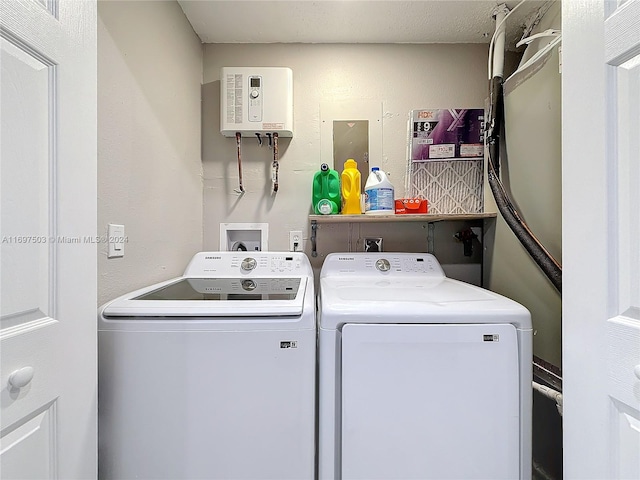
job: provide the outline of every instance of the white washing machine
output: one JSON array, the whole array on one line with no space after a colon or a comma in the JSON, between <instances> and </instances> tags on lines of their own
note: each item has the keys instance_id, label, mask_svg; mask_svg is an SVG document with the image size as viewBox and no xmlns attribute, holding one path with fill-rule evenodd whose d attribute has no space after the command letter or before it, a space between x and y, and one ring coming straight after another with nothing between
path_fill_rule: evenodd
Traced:
<instances>
[{"instance_id":1,"label":"white washing machine","mask_svg":"<svg viewBox=\"0 0 640 480\"><path fill-rule=\"evenodd\" d=\"M311 265L304 253L246 252L201 252L192 259L183 276L127 294L103 306L99 312L99 478L104 479L313 479L315 471L315 395L316 339L314 283Z\"/></svg>"},{"instance_id":2,"label":"white washing machine","mask_svg":"<svg viewBox=\"0 0 640 480\"><path fill-rule=\"evenodd\" d=\"M446 277L435 257L428 254L392 253L347 253L327 255L321 271L318 304L319 342L319 478L335 480L484 479L531 479L532 337L530 314L522 305L487 290Z\"/></svg>"}]
</instances>

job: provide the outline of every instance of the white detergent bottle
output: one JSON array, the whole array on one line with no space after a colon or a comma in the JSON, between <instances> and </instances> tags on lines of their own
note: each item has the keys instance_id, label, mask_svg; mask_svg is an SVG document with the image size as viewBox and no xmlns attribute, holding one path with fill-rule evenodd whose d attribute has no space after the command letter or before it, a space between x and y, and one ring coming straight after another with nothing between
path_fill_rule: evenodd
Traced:
<instances>
[{"instance_id":1,"label":"white detergent bottle","mask_svg":"<svg viewBox=\"0 0 640 480\"><path fill-rule=\"evenodd\" d=\"M394 188L384 172L380 171L379 167L372 167L371 171L365 185L365 214L374 215L384 215L395 214Z\"/></svg>"}]
</instances>

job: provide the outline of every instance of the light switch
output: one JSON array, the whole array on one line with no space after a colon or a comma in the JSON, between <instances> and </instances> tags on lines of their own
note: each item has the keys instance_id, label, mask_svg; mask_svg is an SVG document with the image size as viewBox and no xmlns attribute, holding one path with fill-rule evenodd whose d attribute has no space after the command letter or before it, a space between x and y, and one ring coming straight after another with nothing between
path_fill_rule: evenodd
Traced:
<instances>
[{"instance_id":1,"label":"light switch","mask_svg":"<svg viewBox=\"0 0 640 480\"><path fill-rule=\"evenodd\" d=\"M108 245L108 258L124 257L124 246L125 240L124 229L124 225L108 224L108 239L107 237Z\"/></svg>"}]
</instances>

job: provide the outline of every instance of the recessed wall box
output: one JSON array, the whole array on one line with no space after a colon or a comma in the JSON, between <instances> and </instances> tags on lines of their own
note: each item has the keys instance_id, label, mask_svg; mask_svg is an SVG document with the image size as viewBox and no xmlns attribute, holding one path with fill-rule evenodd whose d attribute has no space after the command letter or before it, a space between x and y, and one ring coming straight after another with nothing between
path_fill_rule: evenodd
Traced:
<instances>
[{"instance_id":1,"label":"recessed wall box","mask_svg":"<svg viewBox=\"0 0 640 480\"><path fill-rule=\"evenodd\" d=\"M252 136L256 134L278 133L279 137L293 137L293 74L291 69L286 67L221 67L221 101L220 122L222 134L227 137L234 137L237 131L244 136Z\"/></svg>"},{"instance_id":2,"label":"recessed wall box","mask_svg":"<svg viewBox=\"0 0 640 480\"><path fill-rule=\"evenodd\" d=\"M268 223L222 223L220 226L220 251L263 251L268 250Z\"/></svg>"}]
</instances>

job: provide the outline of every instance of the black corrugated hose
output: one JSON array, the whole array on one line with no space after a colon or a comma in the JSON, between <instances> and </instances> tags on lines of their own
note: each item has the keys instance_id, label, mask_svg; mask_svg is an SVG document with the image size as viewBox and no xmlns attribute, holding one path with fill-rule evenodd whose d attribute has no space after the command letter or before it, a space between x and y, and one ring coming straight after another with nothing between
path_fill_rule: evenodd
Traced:
<instances>
[{"instance_id":1,"label":"black corrugated hose","mask_svg":"<svg viewBox=\"0 0 640 480\"><path fill-rule=\"evenodd\" d=\"M511 201L500 179L499 173L500 135L503 119L503 101L502 78L496 75L491 81L490 91L491 97L491 106L488 143L489 156L488 163L488 181L499 211L507 224L534 261L544 273L560 294L562 290L562 267L544 247L531 231Z\"/></svg>"}]
</instances>

